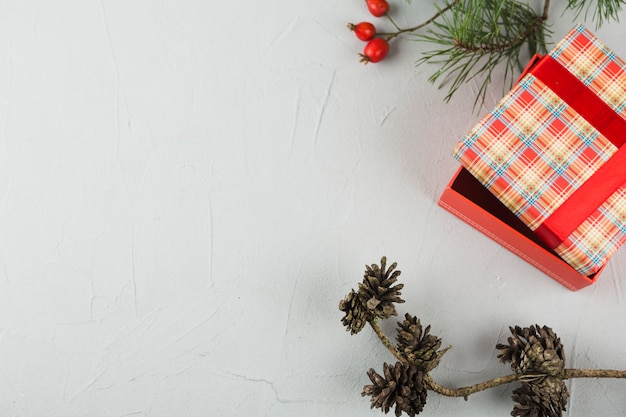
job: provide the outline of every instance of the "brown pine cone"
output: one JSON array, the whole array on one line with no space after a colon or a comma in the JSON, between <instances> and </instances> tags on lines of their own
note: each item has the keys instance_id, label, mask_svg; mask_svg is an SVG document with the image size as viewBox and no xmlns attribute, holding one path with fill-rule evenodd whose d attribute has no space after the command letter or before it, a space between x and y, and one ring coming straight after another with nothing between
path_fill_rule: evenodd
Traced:
<instances>
[{"instance_id":1,"label":"brown pine cone","mask_svg":"<svg viewBox=\"0 0 626 417\"><path fill-rule=\"evenodd\" d=\"M375 317L386 318L397 315L394 303L403 303L404 301L400 297L403 284L392 285L397 281L400 271L394 271L397 265L395 262L387 270L386 266L386 257L382 257L380 267L375 264L366 267L363 281L359 285L358 293L363 303L366 307Z\"/></svg>"},{"instance_id":2,"label":"brown pine cone","mask_svg":"<svg viewBox=\"0 0 626 417\"><path fill-rule=\"evenodd\" d=\"M352 335L360 332L371 317L371 315L367 309L363 304L360 298L356 292L353 290L346 296L347 297L339 302L339 310L343 311L345 314L342 320L343 325L346 326L346 330L351 332Z\"/></svg>"},{"instance_id":3,"label":"brown pine cone","mask_svg":"<svg viewBox=\"0 0 626 417\"><path fill-rule=\"evenodd\" d=\"M395 405L395 415L398 417L404 412L411 417L414 417L422 411L426 402L427 394L427 389L423 379L425 374L415 366L397 362L395 366L385 363L383 371L384 376L379 375L373 368L368 371L368 375L373 385L365 385L362 396L371 395L371 408L380 408L386 414Z\"/></svg>"},{"instance_id":4,"label":"brown pine cone","mask_svg":"<svg viewBox=\"0 0 626 417\"><path fill-rule=\"evenodd\" d=\"M565 365L565 359L564 350L560 340L552 330L552 329L546 326L534 325L526 328L514 327L510 327L512 336L508 338L508 344L499 344L495 347L500 351L498 357L502 363L510 362L513 370L517 373L529 373L529 372L556 376L561 374Z\"/></svg>"},{"instance_id":5,"label":"brown pine cone","mask_svg":"<svg viewBox=\"0 0 626 417\"><path fill-rule=\"evenodd\" d=\"M569 396L567 389L564 383L561 379L554 377L547 377L541 380L527 383L523 383L521 387L513 391L512 398L516 403L511 414L514 417L562 417L562 413L566 410L566 407Z\"/></svg>"},{"instance_id":6,"label":"brown pine cone","mask_svg":"<svg viewBox=\"0 0 626 417\"><path fill-rule=\"evenodd\" d=\"M430 325L423 329L419 319L407 313L403 322L398 322L397 343L397 349L409 362L425 373L429 372L437 366L442 356L447 350L438 351L442 342L440 338L430 334Z\"/></svg>"}]
</instances>

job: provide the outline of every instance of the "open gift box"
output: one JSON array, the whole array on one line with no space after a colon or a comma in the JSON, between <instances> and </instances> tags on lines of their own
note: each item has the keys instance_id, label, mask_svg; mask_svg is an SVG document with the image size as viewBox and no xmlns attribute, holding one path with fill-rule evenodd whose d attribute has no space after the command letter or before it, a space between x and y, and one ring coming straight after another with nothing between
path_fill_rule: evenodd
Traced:
<instances>
[{"instance_id":1,"label":"open gift box","mask_svg":"<svg viewBox=\"0 0 626 417\"><path fill-rule=\"evenodd\" d=\"M612 255L626 239L626 64L584 27L578 25L548 55L533 60L526 72L494 109L481 120L456 146L453 153L462 166L441 196L441 205L499 242L569 288L575 290L589 285L595 281Z\"/></svg>"}]
</instances>

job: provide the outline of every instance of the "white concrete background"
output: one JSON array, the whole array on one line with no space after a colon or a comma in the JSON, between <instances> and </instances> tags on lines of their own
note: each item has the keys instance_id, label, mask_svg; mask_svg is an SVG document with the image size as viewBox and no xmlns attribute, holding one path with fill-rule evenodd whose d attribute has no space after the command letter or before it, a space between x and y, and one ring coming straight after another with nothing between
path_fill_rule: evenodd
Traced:
<instances>
[{"instance_id":1,"label":"white concrete background","mask_svg":"<svg viewBox=\"0 0 626 417\"><path fill-rule=\"evenodd\" d=\"M478 119L471 107L477 85L466 86L448 105L442 101L445 92L426 82L434 67L413 68L425 46L408 40L395 43L389 59L375 66L357 63L362 44L346 28L346 23L371 19L360 0L213 2L194 0L55 0L0 1L0 417L239 416L380 416L359 393L368 381L365 370L393 360L368 329L353 338L341 327L338 301L361 280L364 265L387 255L403 272L405 302L398 311L416 314L453 348L433 376L450 386L470 384L510 372L496 360L495 344L506 339L509 325L547 324L554 328L565 343L569 367L624 368L626 252L620 250L596 286L573 294L438 207L435 202L457 166L449 152L459 137ZM625 381L570 381L569 416L626 415ZM507 416L512 408L508 386L460 400L430 394L424 416ZM398 22L408 25L428 18L435 9L429 1L408 7L402 0L392 0ZM619 54L626 56L621 25L613 23L595 32ZM555 41L572 26L572 16L561 16L562 4L552 6ZM501 86L497 79L487 95L491 105L500 97Z\"/></svg>"}]
</instances>

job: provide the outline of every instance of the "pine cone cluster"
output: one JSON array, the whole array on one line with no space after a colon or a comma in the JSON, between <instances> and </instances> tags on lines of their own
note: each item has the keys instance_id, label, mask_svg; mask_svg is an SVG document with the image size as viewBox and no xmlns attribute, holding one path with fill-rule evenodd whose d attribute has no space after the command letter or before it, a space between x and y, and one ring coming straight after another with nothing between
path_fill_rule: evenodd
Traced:
<instances>
[{"instance_id":1,"label":"pine cone cluster","mask_svg":"<svg viewBox=\"0 0 626 417\"><path fill-rule=\"evenodd\" d=\"M526 328L510 327L512 336L508 338L508 344L499 344L495 347L500 351L498 357L502 363L510 362L513 369L516 373L535 377L522 383L521 387L513 391L512 399L516 404L511 415L515 417L561 417L570 396L561 377L565 364L564 350L560 340L550 327L535 325Z\"/></svg>"},{"instance_id":2,"label":"pine cone cluster","mask_svg":"<svg viewBox=\"0 0 626 417\"><path fill-rule=\"evenodd\" d=\"M546 377L544 379L530 383L523 383L521 387L513 391L512 398L516 403L511 414L514 417L561 417L566 408L569 394L564 383L561 379L554 377Z\"/></svg>"},{"instance_id":3,"label":"pine cone cluster","mask_svg":"<svg viewBox=\"0 0 626 417\"><path fill-rule=\"evenodd\" d=\"M442 342L440 338L430 334L430 326L423 328L418 318L407 313L403 322L398 322L397 343L397 347L400 354L406 358L408 362L416 366L425 373L428 373L438 365L441 358L448 348L439 351Z\"/></svg>"},{"instance_id":4,"label":"pine cone cluster","mask_svg":"<svg viewBox=\"0 0 626 417\"><path fill-rule=\"evenodd\" d=\"M352 290L339 304L339 308L344 314L342 321L347 330L354 334L359 332L368 321L376 317L385 318L397 315L394 303L401 303L405 302L400 297L403 284L394 285L401 271L394 271L397 265L394 261L387 269L386 257L382 257L380 268L376 263L366 267L363 280L358 287L358 291Z\"/></svg>"},{"instance_id":5,"label":"pine cone cluster","mask_svg":"<svg viewBox=\"0 0 626 417\"><path fill-rule=\"evenodd\" d=\"M426 402L427 394L427 388L424 382L424 378L425 374L414 365L407 364L400 362L396 362L395 366L390 364L384 363L383 372L384 376L379 375L373 368L369 370L368 375L373 385L365 385L362 396L371 395L371 408L380 408L384 413L388 413L391 408L395 405L395 415L398 417L404 412L410 417L414 417L422 411Z\"/></svg>"},{"instance_id":6,"label":"pine cone cluster","mask_svg":"<svg viewBox=\"0 0 626 417\"><path fill-rule=\"evenodd\" d=\"M496 346L500 353L498 357L502 363L510 362L513 370L518 374L533 373L544 374L555 376L562 374L565 364L565 359L564 350L560 340L550 327L534 325L526 328L514 327L510 327L512 336L508 338L508 345L500 344Z\"/></svg>"}]
</instances>

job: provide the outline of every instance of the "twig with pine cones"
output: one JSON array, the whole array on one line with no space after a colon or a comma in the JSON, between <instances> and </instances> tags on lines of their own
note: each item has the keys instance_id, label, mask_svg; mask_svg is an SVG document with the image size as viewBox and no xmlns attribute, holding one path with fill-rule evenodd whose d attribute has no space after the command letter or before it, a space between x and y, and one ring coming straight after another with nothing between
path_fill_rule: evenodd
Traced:
<instances>
[{"instance_id":1,"label":"twig with pine cones","mask_svg":"<svg viewBox=\"0 0 626 417\"><path fill-rule=\"evenodd\" d=\"M366 372L372 384L364 386L362 396L371 396L371 408L380 408L385 414L395 407L395 416L400 417L403 412L412 417L419 414L424 408L429 390L446 396L467 398L472 394L507 383L517 382L521 384L512 394L514 405L511 415L515 417L561 417L568 401L569 395L564 381L573 378L626 378L626 371L609 370L565 369L565 356L562 343L552 329L546 326L533 325L523 328L518 326L510 327L511 335L505 344L497 344L498 357L501 363L509 363L514 373L469 386L458 388L448 388L436 383L430 374L438 365L449 347L441 349L442 340L430 333L430 326L423 327L418 317L407 314L402 322L398 321L395 344L386 336L379 324L379 319L386 319L397 315L395 304L405 302L400 296L404 284L396 284L400 273L395 262L388 267L386 258L382 257L380 265L374 264L366 266L363 281L339 303L339 308L344 314L341 322L352 335L357 334L369 323L381 342L397 360L395 364L384 363L382 376L373 369Z\"/></svg>"}]
</instances>

